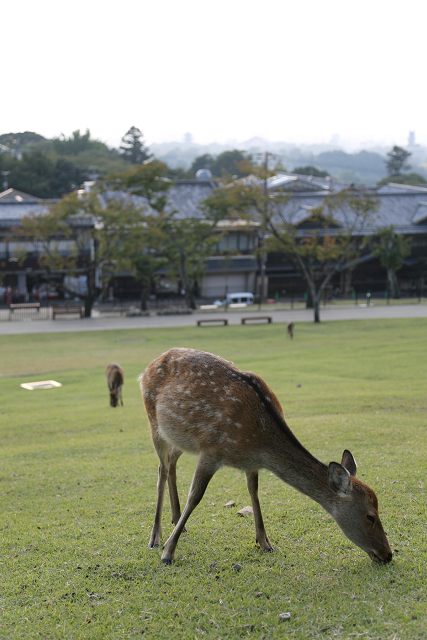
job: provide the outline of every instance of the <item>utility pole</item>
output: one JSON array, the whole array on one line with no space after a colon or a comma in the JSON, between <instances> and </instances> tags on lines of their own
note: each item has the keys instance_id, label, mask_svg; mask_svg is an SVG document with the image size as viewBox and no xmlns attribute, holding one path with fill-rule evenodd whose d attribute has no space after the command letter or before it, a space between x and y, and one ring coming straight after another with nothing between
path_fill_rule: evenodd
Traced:
<instances>
[{"instance_id":1,"label":"utility pole","mask_svg":"<svg viewBox=\"0 0 427 640\"><path fill-rule=\"evenodd\" d=\"M264 296L265 285L266 269L267 255L264 249L264 241L265 237L264 228L261 228L259 236L260 250L260 281L260 303L259 308L261 308ZM261 154L256 154L259 156L264 156L263 165L264 169L263 186L263 191L264 201L263 206L264 220L267 220L268 208L268 184L267 180L268 176L268 164L269 158L276 158L277 156L270 152L266 151Z\"/></svg>"}]
</instances>

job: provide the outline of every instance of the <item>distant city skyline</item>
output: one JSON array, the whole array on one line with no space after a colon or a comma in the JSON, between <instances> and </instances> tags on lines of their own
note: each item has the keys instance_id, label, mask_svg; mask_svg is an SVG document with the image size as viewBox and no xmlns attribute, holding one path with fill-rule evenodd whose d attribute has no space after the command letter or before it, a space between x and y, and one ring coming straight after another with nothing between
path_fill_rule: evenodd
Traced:
<instances>
[{"instance_id":1,"label":"distant city skyline","mask_svg":"<svg viewBox=\"0 0 427 640\"><path fill-rule=\"evenodd\" d=\"M43 0L36 4L24 0L6 5L2 10L3 33L0 43L4 86L0 114L1 133L32 130L48 138L90 128L92 136L116 147L130 126L140 127L147 145L165 142L183 142L185 134L190 132L196 144L243 142L256 136L272 142L303 144L329 144L338 134L340 147L354 149L407 144L410 131L415 131L417 143L427 146L423 71L424 59L424 21L419 18L419 2L408 0L398 11L385 0L360 0L357 4L331 0L290 3L277 0L268 0L261 6L254 0L219 0L213 5L202 5L194 0L148 4L124 0L113 9L98 0L75 0L72 6Z\"/></svg>"}]
</instances>

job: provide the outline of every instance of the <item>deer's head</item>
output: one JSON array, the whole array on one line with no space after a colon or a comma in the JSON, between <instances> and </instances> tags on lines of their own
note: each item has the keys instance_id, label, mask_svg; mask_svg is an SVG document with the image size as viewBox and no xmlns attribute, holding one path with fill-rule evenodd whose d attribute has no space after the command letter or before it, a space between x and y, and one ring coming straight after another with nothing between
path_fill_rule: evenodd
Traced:
<instances>
[{"instance_id":1,"label":"deer's head","mask_svg":"<svg viewBox=\"0 0 427 640\"><path fill-rule=\"evenodd\" d=\"M331 513L344 534L354 543L367 553L374 562L390 562L392 558L392 552L380 519L378 509L378 502L375 492L364 483L356 478L357 465L351 453L345 449L341 463L330 462L328 472L328 482L330 487L335 494L335 498L332 505Z\"/></svg>"},{"instance_id":2,"label":"deer's head","mask_svg":"<svg viewBox=\"0 0 427 640\"><path fill-rule=\"evenodd\" d=\"M117 388L110 390L110 406L113 407L117 407L119 403L119 393Z\"/></svg>"}]
</instances>

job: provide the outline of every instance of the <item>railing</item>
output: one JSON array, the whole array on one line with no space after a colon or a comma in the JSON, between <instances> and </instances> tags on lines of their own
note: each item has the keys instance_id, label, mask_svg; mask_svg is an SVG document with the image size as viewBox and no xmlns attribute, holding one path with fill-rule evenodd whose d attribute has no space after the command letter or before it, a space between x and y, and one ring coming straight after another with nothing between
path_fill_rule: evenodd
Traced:
<instances>
[{"instance_id":1,"label":"railing","mask_svg":"<svg viewBox=\"0 0 427 640\"><path fill-rule=\"evenodd\" d=\"M192 312L181 297L176 299L150 300L148 304L148 311L141 311L139 300L131 301L125 300L106 301L95 304L92 311L92 317L103 317L186 314ZM343 295L322 298L321 307L376 306L411 304L427 304L427 288L423 292L411 290L398 299L390 299L382 293L375 292L367 296L367 292L361 292L354 295ZM27 308L14 309L13 314L3 300L0 304L0 321L35 321L52 319L52 301L42 301L39 309ZM261 305L257 302L246 307L248 311L256 309L266 311L271 310L306 309L306 298L303 293L296 293L292 296L282 296L277 299L268 297ZM241 311L241 309L233 309L231 304L227 308L221 307L213 308L212 299L197 299L197 308L208 307L205 311L211 313L231 313ZM65 305L68 301L60 302Z\"/></svg>"}]
</instances>

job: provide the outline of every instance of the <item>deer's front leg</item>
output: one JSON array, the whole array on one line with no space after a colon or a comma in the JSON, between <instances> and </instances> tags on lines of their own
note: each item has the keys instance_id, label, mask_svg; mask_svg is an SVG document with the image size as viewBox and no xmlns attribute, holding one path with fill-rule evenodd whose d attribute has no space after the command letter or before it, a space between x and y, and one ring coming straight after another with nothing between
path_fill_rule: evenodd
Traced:
<instances>
[{"instance_id":1,"label":"deer's front leg","mask_svg":"<svg viewBox=\"0 0 427 640\"><path fill-rule=\"evenodd\" d=\"M251 499L254 515L256 534L256 539L259 544L261 549L265 551L275 551L271 544L265 530L258 495L258 471L254 472L246 472L247 484L248 489Z\"/></svg>"}]
</instances>

